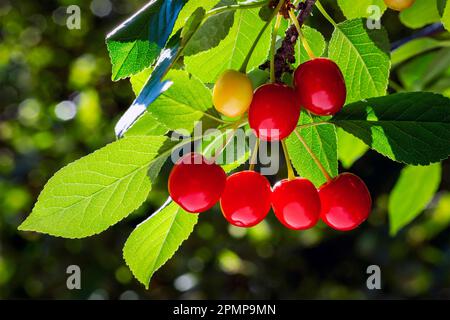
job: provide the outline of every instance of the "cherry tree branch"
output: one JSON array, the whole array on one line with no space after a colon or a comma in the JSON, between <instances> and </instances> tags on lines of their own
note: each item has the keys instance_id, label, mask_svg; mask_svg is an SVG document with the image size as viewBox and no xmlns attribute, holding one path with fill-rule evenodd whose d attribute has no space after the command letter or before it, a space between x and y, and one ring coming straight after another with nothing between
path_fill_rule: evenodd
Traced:
<instances>
[{"instance_id":1,"label":"cherry tree branch","mask_svg":"<svg viewBox=\"0 0 450 320\"><path fill-rule=\"evenodd\" d=\"M295 63L295 45L299 37L299 34L295 25L293 23L288 29L285 34L285 37L280 47L277 51L275 55L275 78L277 82L281 82L281 78L284 72L292 72L291 67L292 64ZM306 20L311 14L314 6L317 0L307 0L304 2L300 3L298 9L300 10L300 14L297 17L298 23L300 27L304 24ZM264 70L269 68L270 64L270 60L260 66L260 69Z\"/></svg>"}]
</instances>

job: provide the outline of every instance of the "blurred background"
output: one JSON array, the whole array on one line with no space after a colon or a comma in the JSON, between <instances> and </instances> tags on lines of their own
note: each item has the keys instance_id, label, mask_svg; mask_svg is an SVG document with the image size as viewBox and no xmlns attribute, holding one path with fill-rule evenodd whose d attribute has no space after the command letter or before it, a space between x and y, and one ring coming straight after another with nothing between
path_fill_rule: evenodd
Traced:
<instances>
[{"instance_id":1,"label":"blurred background","mask_svg":"<svg viewBox=\"0 0 450 320\"><path fill-rule=\"evenodd\" d=\"M443 178L438 192L428 209L395 237L390 237L387 210L388 197L403 167L370 150L349 169L366 180L374 199L374 210L369 220L357 230L349 233L338 233L322 225L305 232L288 231L271 214L260 226L247 230L230 227L217 209L202 215L194 232L173 258L154 275L148 291L133 278L122 257L122 247L133 228L161 205L167 197L166 184L169 167L165 168L147 202L140 210L100 235L81 240L69 240L31 233L18 232L17 227L31 211L32 206L47 180L60 168L114 140L114 124L134 99L129 81L111 82L111 67L104 40L107 33L143 5L145 1L92 0L0 1L0 298L37 299L264 299L269 298L292 299L367 299L450 298L450 161L443 162ZM431 90L450 95L450 62L442 63L443 57L450 57L449 49L436 49L412 59L393 69L392 90ZM403 26L395 12L388 11L381 20L393 42L411 35L414 31ZM66 268L71 264L79 265L82 272L82 289L70 291L66 286ZM66 26L66 7L73 4L81 6L81 30L68 30ZM366 286L368 265L379 265L382 273L382 289L370 291ZM329 39L332 30L318 13L308 21ZM344 18L334 1L323 1L335 19L341 22ZM441 62L440 70L426 83L420 82L430 66L437 62Z\"/></svg>"}]
</instances>

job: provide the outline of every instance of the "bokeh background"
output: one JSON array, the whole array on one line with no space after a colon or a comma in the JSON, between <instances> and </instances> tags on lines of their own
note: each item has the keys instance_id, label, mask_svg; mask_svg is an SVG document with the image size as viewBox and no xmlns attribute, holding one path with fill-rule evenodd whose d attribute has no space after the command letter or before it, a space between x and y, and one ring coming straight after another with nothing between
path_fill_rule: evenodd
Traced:
<instances>
[{"instance_id":1,"label":"bokeh background","mask_svg":"<svg viewBox=\"0 0 450 320\"><path fill-rule=\"evenodd\" d=\"M0 0L0 299L16 298L21 299L199 299L263 299L270 298L293 299L365 299L450 298L450 161L444 162L440 191L424 213L395 237L390 237L387 210L388 196L396 181L402 166L371 151L355 163L351 170L366 181L374 199L374 210L368 222L354 232L337 233L321 225L307 232L293 232L282 227L272 215L258 227L246 230L229 227L217 209L202 215L194 232L172 259L156 273L148 291L134 279L122 259L122 246L134 227L163 203L167 197L166 184L169 167L165 168L147 203L137 212L100 235L82 240L68 240L31 233L18 232L17 227L31 211L32 206L47 180L60 168L115 139L113 128L115 123L134 98L130 84L126 80L115 83L110 80L111 67L104 40L106 34L146 2L135 0L66 0L26 1ZM427 65L435 63L440 52L433 51L416 58L393 70L393 85L396 89L421 90L420 80ZM383 24L387 29L392 42L410 36L414 32L402 26L396 13L388 11L383 18ZM369 291L366 286L366 268L371 264L379 265L382 273L382 290ZM74 263L82 269L82 289L69 291L66 286L66 268ZM82 21L81 30L68 30L65 25L67 17L65 7L73 4L80 5ZM450 95L450 64L444 65L433 81L440 84L432 89ZM318 13L308 22L329 38L332 30ZM334 1L323 1L337 21L343 18Z\"/></svg>"}]
</instances>

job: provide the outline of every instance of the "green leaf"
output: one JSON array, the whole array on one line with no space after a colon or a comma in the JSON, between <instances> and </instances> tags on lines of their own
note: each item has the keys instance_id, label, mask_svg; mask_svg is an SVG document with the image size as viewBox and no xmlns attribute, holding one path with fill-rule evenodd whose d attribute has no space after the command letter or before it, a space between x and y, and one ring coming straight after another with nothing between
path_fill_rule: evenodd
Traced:
<instances>
[{"instance_id":1,"label":"green leaf","mask_svg":"<svg viewBox=\"0 0 450 320\"><path fill-rule=\"evenodd\" d=\"M173 80L173 85L153 102L148 109L157 120L171 130L185 129L189 131L193 130L196 121L205 120L203 124L204 128L208 127L208 123L218 124L207 112L212 106L212 98L210 90L198 79L184 71L178 70L171 70L166 78Z\"/></svg>"},{"instance_id":2,"label":"green leaf","mask_svg":"<svg viewBox=\"0 0 450 320\"><path fill-rule=\"evenodd\" d=\"M178 18L175 23L172 33L172 36L180 30L185 27L187 22L194 13L196 11L200 8L206 11L210 10L221 0L189 0L182 9L178 16Z\"/></svg>"},{"instance_id":3,"label":"green leaf","mask_svg":"<svg viewBox=\"0 0 450 320\"><path fill-rule=\"evenodd\" d=\"M440 17L437 4L437 0L416 0L414 4L409 8L401 12L399 16L402 23L406 26L410 28L415 29L421 28L429 24L440 21L441 17Z\"/></svg>"},{"instance_id":4,"label":"green leaf","mask_svg":"<svg viewBox=\"0 0 450 320\"><path fill-rule=\"evenodd\" d=\"M165 144L167 137L154 137L141 136L137 137L130 137L114 142L99 150L85 157L70 164L55 174L48 182L41 193L31 215L20 225L19 230L26 231L34 231L67 238L81 238L100 233L121 220L138 208L146 199L151 188L151 183L148 173L149 167L163 156L168 157L167 150Z\"/></svg>"},{"instance_id":5,"label":"green leaf","mask_svg":"<svg viewBox=\"0 0 450 320\"><path fill-rule=\"evenodd\" d=\"M392 52L392 62L393 66L395 66L406 61L415 56L434 49L444 47L450 47L450 41L441 41L431 38L420 38L409 42Z\"/></svg>"},{"instance_id":6,"label":"green leaf","mask_svg":"<svg viewBox=\"0 0 450 320\"><path fill-rule=\"evenodd\" d=\"M386 6L383 0L357 0L359 1L351 0L337 0L338 4L347 19L364 18L369 18L373 13L372 11L368 11L369 7L374 5L380 7L380 13L383 14L386 9Z\"/></svg>"},{"instance_id":7,"label":"green leaf","mask_svg":"<svg viewBox=\"0 0 450 320\"><path fill-rule=\"evenodd\" d=\"M259 33L264 27L266 23L259 18L258 13L258 9L247 9L243 10L237 10L235 14L234 23L227 37L216 47L207 51L191 56L185 58L186 70L196 76L205 83L214 83L220 74L227 69L239 69L245 58L255 41ZM267 28L253 53L249 63L248 70L258 66L266 60L270 46L270 37L271 29Z\"/></svg>"},{"instance_id":8,"label":"green leaf","mask_svg":"<svg viewBox=\"0 0 450 320\"><path fill-rule=\"evenodd\" d=\"M145 112L133 125L124 135L125 137L146 135L149 136L156 136L165 135L169 131L167 127L161 123L149 112Z\"/></svg>"},{"instance_id":9,"label":"green leaf","mask_svg":"<svg viewBox=\"0 0 450 320\"><path fill-rule=\"evenodd\" d=\"M404 88L409 91L420 91L424 90L424 85L423 80L425 76L428 69L436 62L437 52L433 51L421 55L414 58L402 65L398 70L398 76Z\"/></svg>"},{"instance_id":10,"label":"green leaf","mask_svg":"<svg viewBox=\"0 0 450 320\"><path fill-rule=\"evenodd\" d=\"M441 179L441 164L437 163L429 166L407 166L402 171L399 179L390 195L389 202L390 234L395 235L401 229L408 224L424 210L432 199L439 187Z\"/></svg>"},{"instance_id":11,"label":"green leaf","mask_svg":"<svg viewBox=\"0 0 450 320\"><path fill-rule=\"evenodd\" d=\"M320 161L329 174L333 177L337 176L338 172L337 146L336 131L334 125L317 125L296 130L302 136L306 143L311 149L315 155ZM291 160L295 168L299 175L312 181L317 187L326 182L326 179L295 133L293 133L286 141ZM313 123L314 119L307 113L302 110L299 125L303 125Z\"/></svg>"},{"instance_id":12,"label":"green leaf","mask_svg":"<svg viewBox=\"0 0 450 320\"><path fill-rule=\"evenodd\" d=\"M228 34L234 22L234 17L235 11L226 11L212 16L207 19L194 34L187 45L184 51L184 55L187 56L193 55L206 50L216 47ZM235 4L236 0L222 0L215 7L219 7L227 5Z\"/></svg>"},{"instance_id":13,"label":"green leaf","mask_svg":"<svg viewBox=\"0 0 450 320\"><path fill-rule=\"evenodd\" d=\"M450 2L448 1L446 1L445 4L443 11L441 20L445 28L449 31L450 31Z\"/></svg>"},{"instance_id":14,"label":"green leaf","mask_svg":"<svg viewBox=\"0 0 450 320\"><path fill-rule=\"evenodd\" d=\"M350 134L349 134L340 128L339 127L337 131L338 137L338 156L344 168L348 169L360 158L366 153L369 148L367 145L357 138Z\"/></svg>"},{"instance_id":15,"label":"green leaf","mask_svg":"<svg viewBox=\"0 0 450 320\"><path fill-rule=\"evenodd\" d=\"M115 132L117 137L122 137L127 130L144 114L148 106L162 93L169 89L173 83L168 80L163 80L164 76L173 64L177 56L181 41L179 35L177 34L170 40L161 54L149 78L141 89L139 94L133 103L119 120L115 127Z\"/></svg>"},{"instance_id":16,"label":"green leaf","mask_svg":"<svg viewBox=\"0 0 450 320\"><path fill-rule=\"evenodd\" d=\"M183 45L187 44L198 30L200 27L202 23L205 18L206 12L204 8L200 7L199 6L192 14L186 21L186 22L181 32L181 37Z\"/></svg>"},{"instance_id":17,"label":"green leaf","mask_svg":"<svg viewBox=\"0 0 450 320\"><path fill-rule=\"evenodd\" d=\"M217 158L217 163L221 165L224 171L228 173L236 169L246 162L249 159L250 153L247 136L243 142L237 137L239 132L239 137L243 137L242 132L236 131L232 139L230 136L230 130L226 130L225 132L217 136L213 136L203 139L202 153L206 158L211 158L219 152L228 140L229 142L227 146Z\"/></svg>"},{"instance_id":18,"label":"green leaf","mask_svg":"<svg viewBox=\"0 0 450 320\"><path fill-rule=\"evenodd\" d=\"M347 87L347 101L348 103L371 97L386 95L390 66L390 46L386 31L382 29L367 30L365 22L361 19L357 19L348 21L338 24L332 36L329 47L329 57L337 63L343 72Z\"/></svg>"},{"instance_id":19,"label":"green leaf","mask_svg":"<svg viewBox=\"0 0 450 320\"><path fill-rule=\"evenodd\" d=\"M324 54L326 47L326 43L324 38L322 34L318 31L308 26L303 26L302 31L303 29L303 34L315 56L318 57L322 56ZM307 62L310 58L302 44L302 41L297 41L296 48L296 60L295 67L302 63Z\"/></svg>"},{"instance_id":20,"label":"green leaf","mask_svg":"<svg viewBox=\"0 0 450 320\"><path fill-rule=\"evenodd\" d=\"M174 203L163 206L161 210L155 213L135 229L127 240L123 250L124 259L134 275L148 289L151 278L155 272L171 258L178 249L182 242L188 238L198 220L198 216L184 211Z\"/></svg>"},{"instance_id":21,"label":"green leaf","mask_svg":"<svg viewBox=\"0 0 450 320\"><path fill-rule=\"evenodd\" d=\"M134 15L123 23L108 35L106 41L111 60L113 66L112 79L115 81L137 73L151 66L156 60L171 34L174 25L179 13L183 7L187 0L154 0L150 2Z\"/></svg>"},{"instance_id":22,"label":"green leaf","mask_svg":"<svg viewBox=\"0 0 450 320\"><path fill-rule=\"evenodd\" d=\"M403 93L382 97L369 99L349 105L331 119L333 123L362 140L373 149L393 160L413 165L426 165L446 159L450 153L450 99L432 93L417 92L413 93Z\"/></svg>"},{"instance_id":23,"label":"green leaf","mask_svg":"<svg viewBox=\"0 0 450 320\"><path fill-rule=\"evenodd\" d=\"M136 74L131 76L130 78L130 82L132 86L132 89L136 97L139 95L143 88L146 83L150 77L153 71L153 68L148 68Z\"/></svg>"}]
</instances>

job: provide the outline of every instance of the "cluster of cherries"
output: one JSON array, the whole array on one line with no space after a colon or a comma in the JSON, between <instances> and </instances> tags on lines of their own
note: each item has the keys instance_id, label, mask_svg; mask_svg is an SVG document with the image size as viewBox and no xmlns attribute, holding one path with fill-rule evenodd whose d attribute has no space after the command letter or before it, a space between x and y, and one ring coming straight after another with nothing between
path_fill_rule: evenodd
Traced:
<instances>
[{"instance_id":1,"label":"cluster of cherries","mask_svg":"<svg viewBox=\"0 0 450 320\"><path fill-rule=\"evenodd\" d=\"M261 222L272 208L279 221L288 228L296 230L303 230L311 228L321 219L332 228L343 231L353 230L368 218L371 208L371 196L364 182L354 174L344 173L329 181L317 189L309 180L302 178L284 179L271 188L269 181L262 175L252 170L243 171L227 176L221 167L197 153L190 153L181 158L175 165L170 175L168 186L171 198L185 210L194 213L199 213L210 209L219 201L223 215L231 224L240 227L252 227ZM213 93L213 102L216 109L225 116L234 118L241 117L248 111L249 124L259 139L267 141L278 141L286 138L297 128L301 106L317 115L332 115L340 111L346 101L346 88L343 76L337 64L327 58L315 58L299 66L294 75L294 88L281 84L272 83L263 85L254 92L249 78L244 74L231 70L224 72L215 85Z\"/></svg>"}]
</instances>

